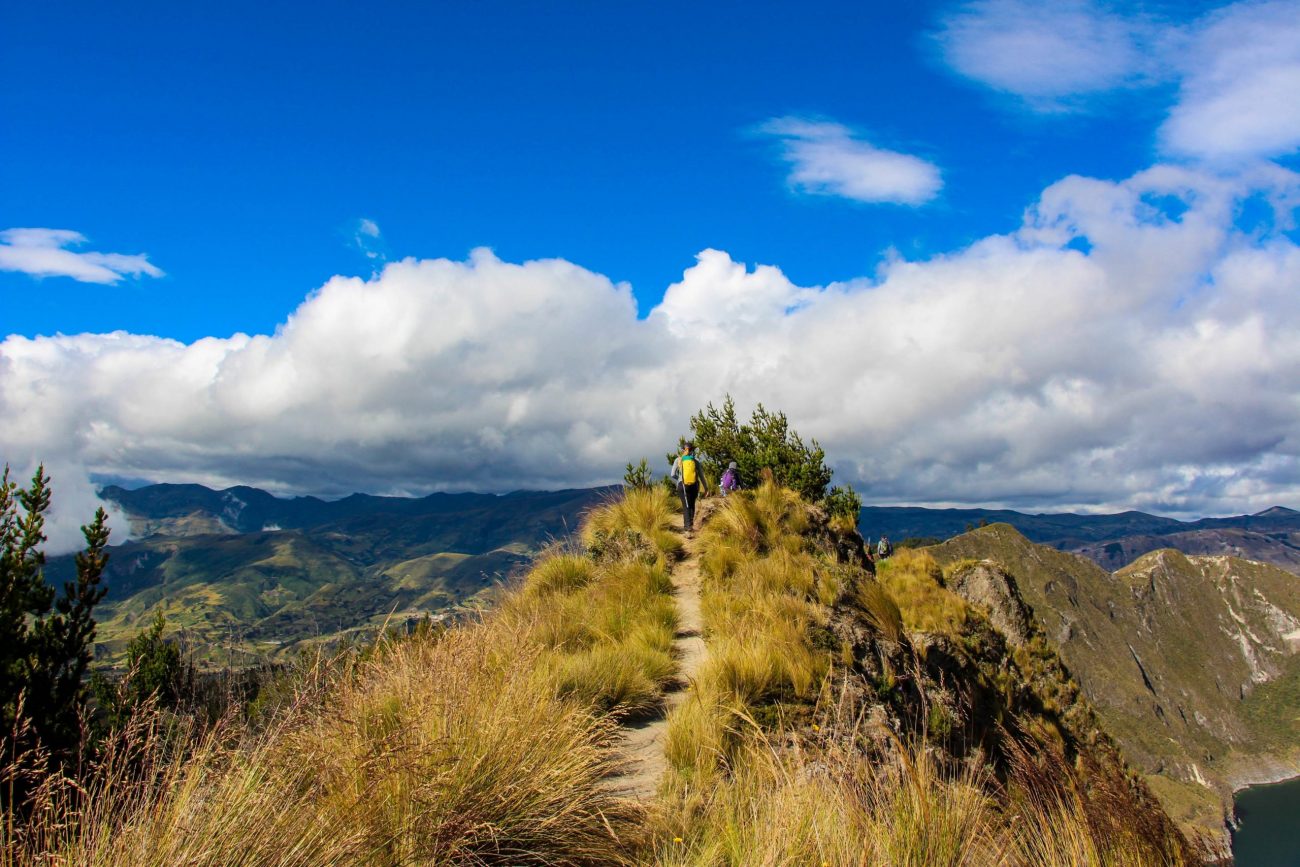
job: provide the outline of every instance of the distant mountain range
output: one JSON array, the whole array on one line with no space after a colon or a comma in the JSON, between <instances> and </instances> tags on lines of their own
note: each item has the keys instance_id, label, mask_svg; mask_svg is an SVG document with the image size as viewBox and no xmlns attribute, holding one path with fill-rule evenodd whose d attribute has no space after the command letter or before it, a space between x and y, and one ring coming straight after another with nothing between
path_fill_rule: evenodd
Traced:
<instances>
[{"instance_id":1,"label":"distant mountain range","mask_svg":"<svg viewBox=\"0 0 1300 867\"><path fill-rule=\"evenodd\" d=\"M1068 513L1027 514L1010 510L962 509L930 509L915 507L863 507L859 525L864 535L873 540L885 535L895 542L911 537L944 540L985 524L1008 523L1031 541L1086 556L1108 571L1120 569L1147 553L1163 548L1173 548L1192 555L1229 555L1267 563L1300 575L1300 512L1276 506L1256 514L1222 518L1210 518L1189 522L1133 511L1115 514L1083 515Z\"/></svg>"},{"instance_id":2,"label":"distant mountain range","mask_svg":"<svg viewBox=\"0 0 1300 867\"><path fill-rule=\"evenodd\" d=\"M113 546L107 576L108 594L100 610L100 653L114 659L160 605L172 627L186 633L201 660L213 664L274 658L312 643L371 628L393 615L400 619L455 610L523 567L539 549L576 529L585 511L617 490L612 488L493 495L436 493L419 499L355 494L333 502L313 497L281 498L250 486L216 490L195 484L158 484L135 489L107 486L100 495L120 506L129 518L133 540ZM1254 515L1186 522L1134 511L1111 515L1027 514L1009 510L870 507L862 509L861 530L872 540L884 533L897 542L912 536L944 540L986 523L1009 523L1029 540L1086 556L1108 571L1120 569L1151 550L1172 547L1189 554L1227 554L1268 563L1300 575L1300 512L1278 507ZM47 574L56 583L72 574L72 557L51 558Z\"/></svg>"},{"instance_id":3,"label":"distant mountain range","mask_svg":"<svg viewBox=\"0 0 1300 867\"><path fill-rule=\"evenodd\" d=\"M146 623L155 608L162 607L171 628L184 632L200 661L215 665L276 658L300 646L377 626L392 615L398 620L455 609L518 570L543 547L575 530L585 511L608 496L611 488L499 495L435 494L419 499L356 494L333 502L310 497L279 498L255 488L238 487L217 491L202 486L161 484L130 490L110 485L100 495L122 507L131 522L133 540L111 547L107 579L108 593L99 610L98 651L111 660ZM60 582L72 574L72 557L52 558L46 571L51 581Z\"/></svg>"}]
</instances>

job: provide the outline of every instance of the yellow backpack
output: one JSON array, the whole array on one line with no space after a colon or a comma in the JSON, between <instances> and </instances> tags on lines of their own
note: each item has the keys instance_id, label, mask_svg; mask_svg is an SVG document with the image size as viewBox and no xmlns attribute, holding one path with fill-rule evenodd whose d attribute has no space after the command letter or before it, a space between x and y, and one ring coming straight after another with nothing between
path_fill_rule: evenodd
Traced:
<instances>
[{"instance_id":1,"label":"yellow backpack","mask_svg":"<svg viewBox=\"0 0 1300 867\"><path fill-rule=\"evenodd\" d=\"M692 455L682 455L682 473L683 483L687 485L693 485L697 482L696 461Z\"/></svg>"}]
</instances>

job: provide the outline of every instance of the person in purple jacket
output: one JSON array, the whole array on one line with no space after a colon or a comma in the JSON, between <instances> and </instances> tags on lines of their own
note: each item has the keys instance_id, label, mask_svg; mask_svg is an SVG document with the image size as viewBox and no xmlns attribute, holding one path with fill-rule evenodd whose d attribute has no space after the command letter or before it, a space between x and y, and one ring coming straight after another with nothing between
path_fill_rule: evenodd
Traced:
<instances>
[{"instance_id":1,"label":"person in purple jacket","mask_svg":"<svg viewBox=\"0 0 1300 867\"><path fill-rule=\"evenodd\" d=\"M724 497L740 488L738 467L736 462L732 460L729 464L720 481L719 487Z\"/></svg>"}]
</instances>

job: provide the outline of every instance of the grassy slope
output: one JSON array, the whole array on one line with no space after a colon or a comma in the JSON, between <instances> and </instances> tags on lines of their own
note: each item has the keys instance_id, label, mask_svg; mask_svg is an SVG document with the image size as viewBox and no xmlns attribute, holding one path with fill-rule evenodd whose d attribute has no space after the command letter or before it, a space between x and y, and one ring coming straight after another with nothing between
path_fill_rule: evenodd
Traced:
<instances>
[{"instance_id":1,"label":"grassy slope","mask_svg":"<svg viewBox=\"0 0 1300 867\"><path fill-rule=\"evenodd\" d=\"M616 766L614 726L618 719L658 701L674 667L670 652L676 619L665 574L681 543L670 530L673 506L662 490L640 492L595 513L583 529L583 550L553 550L483 621L395 640L299 671L282 701L250 728L236 723L199 737L184 754L169 750L176 724L145 714L124 738L132 764L143 757L155 771L140 783L111 761L79 806L62 799L73 791L51 783L30 827L0 825L5 863L260 865L355 864L770 864L1178 864L1143 847L1141 816L1122 786L1108 793L1105 778L1083 776L1045 741L1038 757L1021 752L1000 777L983 760L954 761L933 741L911 739L901 718L882 728L864 714L890 693L938 696L941 689L916 651L923 642L931 654L982 618L952 598L928 568L888 586L913 595L898 601L863 572L836 564L817 515L791 494L770 487L728 502L707 531L709 662L674 722L673 773L658 805L618 800L603 780ZM859 665L895 659L894 683L860 677Z\"/></svg>"},{"instance_id":2,"label":"grassy slope","mask_svg":"<svg viewBox=\"0 0 1300 867\"><path fill-rule=\"evenodd\" d=\"M539 560L522 585L481 621L379 642L364 652L312 663L287 680L284 698L251 726L236 722L189 739L185 752L173 748L185 728L163 715L142 714L92 781L80 804L75 786L49 781L29 826L0 822L1 864L72 863L87 865L401 865L414 863L600 865L630 862L645 829L643 808L615 797L602 781L616 769L614 726L619 718L657 701L674 668L669 650L676 624L665 568L681 543L667 530L674 506L659 488L596 512L585 533L590 552L555 550ZM133 775L141 760L154 770L141 781Z\"/></svg>"},{"instance_id":3,"label":"grassy slope","mask_svg":"<svg viewBox=\"0 0 1300 867\"><path fill-rule=\"evenodd\" d=\"M1005 745L1001 772L980 749L965 762L947 751L946 740L961 751L957 730L975 723L959 695L975 684L944 679L945 654L971 653L970 667L957 676L980 676L974 656L1007 652L984 616L946 589L936 564L894 562L876 580L827 556L833 545L818 544L817 515L786 493L770 488L728 502L705 531L705 626L710 658L694 686L695 697L670 716L669 757L673 769L665 784L665 811L653 856L659 864L1137 864L1182 863L1168 825L1153 802L1139 798L1112 759L1108 740L1094 732L1096 748L1072 741L1078 759L1065 758L1062 727L1079 698L1064 671L1029 654L1022 665L1003 655L988 673L1013 675L1003 685L1022 698L1008 706L1019 729L1044 733ZM1001 729L999 720L985 719L986 734ZM1082 705L1077 715L1092 720Z\"/></svg>"}]
</instances>

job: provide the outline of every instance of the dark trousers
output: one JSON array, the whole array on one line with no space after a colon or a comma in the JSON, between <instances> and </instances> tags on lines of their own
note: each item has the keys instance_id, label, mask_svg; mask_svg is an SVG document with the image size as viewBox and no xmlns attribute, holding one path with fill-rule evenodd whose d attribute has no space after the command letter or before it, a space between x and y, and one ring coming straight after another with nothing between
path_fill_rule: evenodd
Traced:
<instances>
[{"instance_id":1,"label":"dark trousers","mask_svg":"<svg viewBox=\"0 0 1300 867\"><path fill-rule=\"evenodd\" d=\"M695 506L699 491L699 482L692 484L682 484L678 486L683 506L683 525L685 530L692 530L695 512Z\"/></svg>"}]
</instances>

